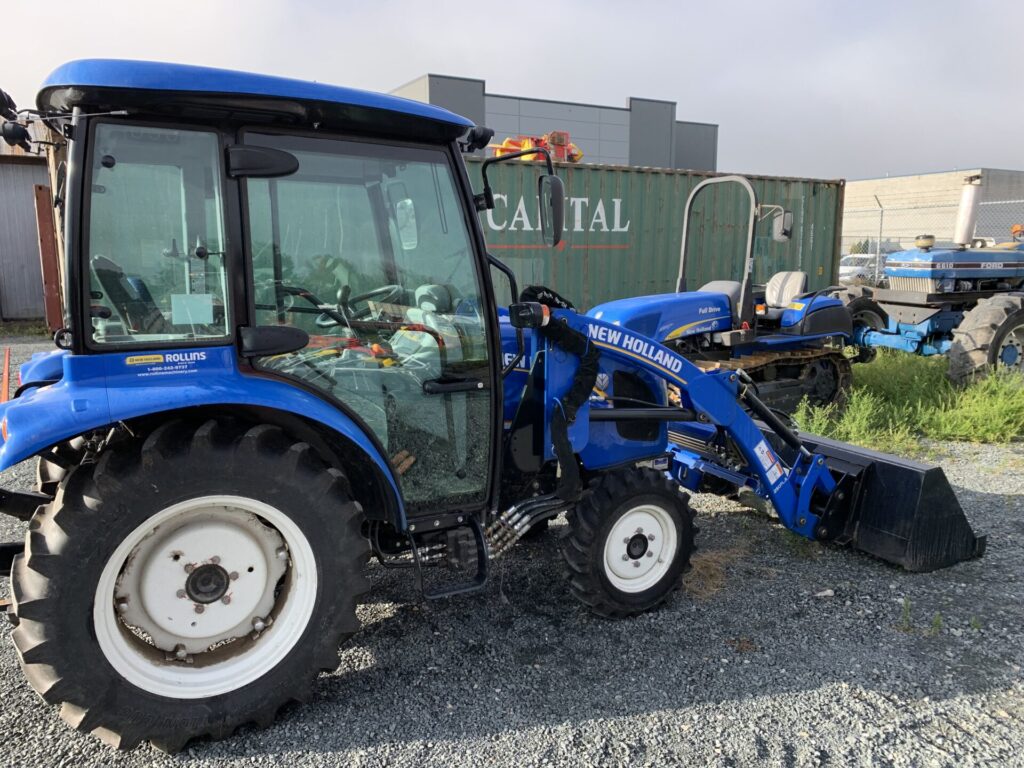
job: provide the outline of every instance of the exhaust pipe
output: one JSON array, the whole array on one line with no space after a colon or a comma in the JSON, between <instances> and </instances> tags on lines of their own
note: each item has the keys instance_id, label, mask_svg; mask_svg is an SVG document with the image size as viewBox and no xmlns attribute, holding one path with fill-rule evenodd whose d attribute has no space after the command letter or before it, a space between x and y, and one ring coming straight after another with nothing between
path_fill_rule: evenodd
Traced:
<instances>
[{"instance_id":1,"label":"exhaust pipe","mask_svg":"<svg viewBox=\"0 0 1024 768\"><path fill-rule=\"evenodd\" d=\"M982 182L982 178L980 174L965 177L954 230L953 242L962 248L968 247L973 241L976 224Z\"/></svg>"},{"instance_id":2,"label":"exhaust pipe","mask_svg":"<svg viewBox=\"0 0 1024 768\"><path fill-rule=\"evenodd\" d=\"M987 537L975 534L942 468L807 434L801 434L802 443L811 451L823 456L840 483L820 516L819 538L847 545L913 572L928 572L981 556L985 550Z\"/></svg>"}]
</instances>

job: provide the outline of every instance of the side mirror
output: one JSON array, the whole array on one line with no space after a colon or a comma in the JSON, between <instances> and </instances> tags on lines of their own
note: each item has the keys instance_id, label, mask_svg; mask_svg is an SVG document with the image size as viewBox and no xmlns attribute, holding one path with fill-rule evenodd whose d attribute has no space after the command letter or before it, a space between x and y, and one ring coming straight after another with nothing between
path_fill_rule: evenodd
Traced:
<instances>
[{"instance_id":1,"label":"side mirror","mask_svg":"<svg viewBox=\"0 0 1024 768\"><path fill-rule=\"evenodd\" d=\"M538 184L538 194L540 205L540 219L543 243L551 248L561 243L564 220L564 186L561 178L553 174L547 174L540 177Z\"/></svg>"},{"instance_id":2,"label":"side mirror","mask_svg":"<svg viewBox=\"0 0 1024 768\"><path fill-rule=\"evenodd\" d=\"M0 127L0 135L7 144L13 147L20 147L28 152L31 148L30 142L31 138L27 127L19 123L12 121L4 121Z\"/></svg>"},{"instance_id":3,"label":"side mirror","mask_svg":"<svg viewBox=\"0 0 1024 768\"><path fill-rule=\"evenodd\" d=\"M793 213L785 210L775 215L773 219L772 228L772 237L775 242L786 242L791 239L793 228Z\"/></svg>"}]
</instances>

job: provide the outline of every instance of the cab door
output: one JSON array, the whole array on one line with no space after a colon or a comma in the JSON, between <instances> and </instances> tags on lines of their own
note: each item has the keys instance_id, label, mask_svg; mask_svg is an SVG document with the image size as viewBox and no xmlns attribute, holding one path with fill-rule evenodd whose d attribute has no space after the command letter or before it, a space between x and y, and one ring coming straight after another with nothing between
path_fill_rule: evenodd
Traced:
<instances>
[{"instance_id":1,"label":"cab door","mask_svg":"<svg viewBox=\"0 0 1024 768\"><path fill-rule=\"evenodd\" d=\"M255 325L293 325L309 333L309 345L295 352L257 359L259 369L300 380L324 393L357 419L376 437L395 468L410 513L485 505L495 440L492 401L495 384L481 276L451 157L446 148L246 131L243 143L288 152L298 160L298 171L276 178L247 178L243 187L251 301Z\"/></svg>"}]
</instances>

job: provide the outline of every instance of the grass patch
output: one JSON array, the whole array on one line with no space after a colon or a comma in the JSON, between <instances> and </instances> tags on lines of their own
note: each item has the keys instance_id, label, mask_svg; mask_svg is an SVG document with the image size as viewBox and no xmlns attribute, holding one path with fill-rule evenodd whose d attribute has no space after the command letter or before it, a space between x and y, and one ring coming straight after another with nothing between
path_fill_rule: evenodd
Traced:
<instances>
[{"instance_id":1,"label":"grass patch","mask_svg":"<svg viewBox=\"0 0 1024 768\"><path fill-rule=\"evenodd\" d=\"M41 320L28 320L26 321L8 321L0 322L0 340L6 338L28 336L37 336L47 337L51 335L45 322Z\"/></svg>"},{"instance_id":2,"label":"grass patch","mask_svg":"<svg viewBox=\"0 0 1024 768\"><path fill-rule=\"evenodd\" d=\"M946 378L946 357L925 358L883 349L872 363L855 366L853 388L845 410L840 413L833 407L811 407L804 401L793 416L803 430L840 440L890 452L915 453L920 451L919 438L986 443L1004 443L1024 436L1024 377L1014 373L995 373L962 389L955 389Z\"/></svg>"}]
</instances>

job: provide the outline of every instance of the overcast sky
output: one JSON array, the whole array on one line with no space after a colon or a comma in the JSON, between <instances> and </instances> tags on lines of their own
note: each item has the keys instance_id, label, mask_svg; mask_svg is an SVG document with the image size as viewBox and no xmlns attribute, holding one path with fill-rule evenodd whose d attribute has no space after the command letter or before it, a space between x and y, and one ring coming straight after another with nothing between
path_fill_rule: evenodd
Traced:
<instances>
[{"instance_id":1,"label":"overcast sky","mask_svg":"<svg viewBox=\"0 0 1024 768\"><path fill-rule=\"evenodd\" d=\"M535 3L371 0L275 3L268 0L143 2L54 1L9 3L3 14L4 39L0 47L0 83L23 107L32 103L38 84L59 62L80 57L145 58L259 71L387 92L427 72L485 79L488 92L620 106L632 95L677 102L677 119L719 123L719 171L853 179L978 166L1024 169L1024 65L1021 58L1024 0L945 0L809 0L674 2L583 0Z\"/></svg>"}]
</instances>

